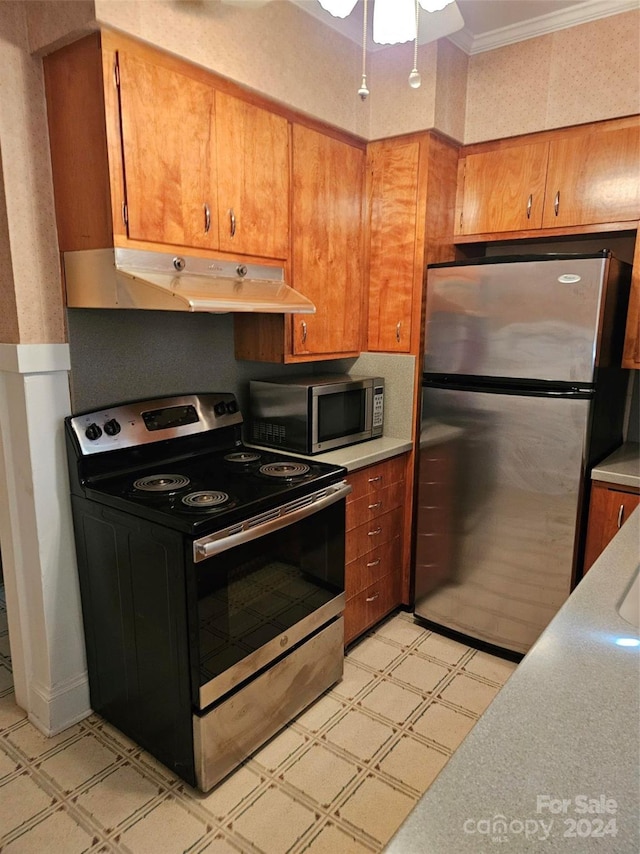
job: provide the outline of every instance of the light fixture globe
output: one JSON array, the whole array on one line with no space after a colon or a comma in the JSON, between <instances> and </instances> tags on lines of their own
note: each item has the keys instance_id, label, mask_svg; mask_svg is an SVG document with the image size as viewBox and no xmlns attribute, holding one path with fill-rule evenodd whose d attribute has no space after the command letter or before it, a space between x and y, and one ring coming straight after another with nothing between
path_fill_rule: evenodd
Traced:
<instances>
[{"instance_id":1,"label":"light fixture globe","mask_svg":"<svg viewBox=\"0 0 640 854\"><path fill-rule=\"evenodd\" d=\"M356 4L357 0L318 0L323 9L325 10L335 17L344 18L348 16L353 10Z\"/></svg>"}]
</instances>

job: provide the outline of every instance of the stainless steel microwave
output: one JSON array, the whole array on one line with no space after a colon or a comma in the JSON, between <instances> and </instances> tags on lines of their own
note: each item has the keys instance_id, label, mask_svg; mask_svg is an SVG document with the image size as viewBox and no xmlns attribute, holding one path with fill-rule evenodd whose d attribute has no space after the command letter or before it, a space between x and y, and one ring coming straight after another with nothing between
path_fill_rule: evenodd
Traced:
<instances>
[{"instance_id":1,"label":"stainless steel microwave","mask_svg":"<svg viewBox=\"0 0 640 854\"><path fill-rule=\"evenodd\" d=\"M309 455L320 453L382 436L384 409L384 379L377 377L357 377L339 374L313 376L274 378L250 382L250 401L249 434L251 443Z\"/></svg>"}]
</instances>

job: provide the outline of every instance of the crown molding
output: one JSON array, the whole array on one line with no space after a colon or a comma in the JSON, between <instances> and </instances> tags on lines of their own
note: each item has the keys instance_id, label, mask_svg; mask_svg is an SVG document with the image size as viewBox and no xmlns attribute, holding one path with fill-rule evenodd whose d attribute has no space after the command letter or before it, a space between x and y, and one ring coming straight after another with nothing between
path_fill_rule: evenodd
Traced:
<instances>
[{"instance_id":1,"label":"crown molding","mask_svg":"<svg viewBox=\"0 0 640 854\"><path fill-rule=\"evenodd\" d=\"M520 23L500 28L475 36L466 28L448 37L457 46L466 53L470 55L491 50L563 29L624 12L640 9L640 0L587 0L576 6L567 8Z\"/></svg>"}]
</instances>

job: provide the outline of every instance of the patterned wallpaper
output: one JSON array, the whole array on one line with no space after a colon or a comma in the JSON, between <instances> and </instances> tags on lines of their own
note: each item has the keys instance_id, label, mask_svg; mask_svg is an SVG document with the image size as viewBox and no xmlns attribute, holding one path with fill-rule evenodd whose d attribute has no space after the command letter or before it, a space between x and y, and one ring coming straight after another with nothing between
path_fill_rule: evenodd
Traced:
<instances>
[{"instance_id":1,"label":"patterned wallpaper","mask_svg":"<svg viewBox=\"0 0 640 854\"><path fill-rule=\"evenodd\" d=\"M474 142L637 113L640 112L640 10L634 10L472 56L469 65L464 143Z\"/></svg>"},{"instance_id":2,"label":"patterned wallpaper","mask_svg":"<svg viewBox=\"0 0 640 854\"><path fill-rule=\"evenodd\" d=\"M0 202L3 210L0 216L0 249L3 259L2 290L10 286L14 296L3 296L0 302L0 342L16 343L16 328L20 331L18 341L24 343L59 343L65 340L64 322L57 243L41 62L29 54L27 47L27 32L23 3L4 2L0 4L0 151L2 163Z\"/></svg>"}]
</instances>

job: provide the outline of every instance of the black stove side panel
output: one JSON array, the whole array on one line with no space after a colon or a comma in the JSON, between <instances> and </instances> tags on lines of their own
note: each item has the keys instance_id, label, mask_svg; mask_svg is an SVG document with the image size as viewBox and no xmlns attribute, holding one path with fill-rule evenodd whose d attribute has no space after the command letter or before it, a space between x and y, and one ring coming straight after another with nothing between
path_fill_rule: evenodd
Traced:
<instances>
[{"instance_id":1,"label":"black stove side panel","mask_svg":"<svg viewBox=\"0 0 640 854\"><path fill-rule=\"evenodd\" d=\"M196 786L194 762L185 592L184 545L180 534L77 496L72 496L74 523L92 708L189 783Z\"/></svg>"}]
</instances>

